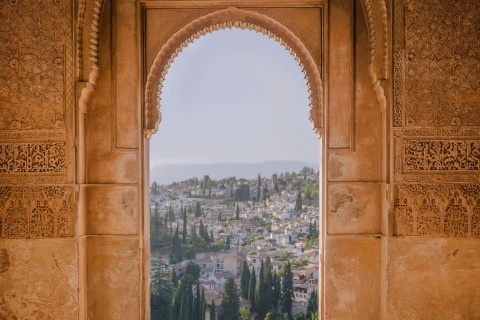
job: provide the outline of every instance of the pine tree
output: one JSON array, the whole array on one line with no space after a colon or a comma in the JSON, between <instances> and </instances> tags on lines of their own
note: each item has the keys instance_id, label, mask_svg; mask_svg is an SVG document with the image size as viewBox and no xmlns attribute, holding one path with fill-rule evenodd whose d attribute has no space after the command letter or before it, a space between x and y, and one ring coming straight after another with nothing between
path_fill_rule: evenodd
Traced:
<instances>
[{"instance_id":1,"label":"pine tree","mask_svg":"<svg viewBox=\"0 0 480 320\"><path fill-rule=\"evenodd\" d=\"M249 288L250 276L250 270L249 270L247 262L244 260L242 269L241 274L241 282L240 280L241 286L241 292L242 296L244 299L248 299Z\"/></svg>"},{"instance_id":2,"label":"pine tree","mask_svg":"<svg viewBox=\"0 0 480 320\"><path fill-rule=\"evenodd\" d=\"M184 244L186 243L187 231L187 221L186 212L187 211L183 212L183 222L182 239L182 243ZM184 209L181 209L181 213L183 210Z\"/></svg>"},{"instance_id":3,"label":"pine tree","mask_svg":"<svg viewBox=\"0 0 480 320\"><path fill-rule=\"evenodd\" d=\"M232 277L229 277L225 285L222 300L222 312L219 317L219 320L239 320L240 303L238 294L236 286Z\"/></svg>"},{"instance_id":4,"label":"pine tree","mask_svg":"<svg viewBox=\"0 0 480 320\"><path fill-rule=\"evenodd\" d=\"M249 293L248 298L250 302L251 310L252 313L256 312L255 311L255 298L256 282L256 278L255 269L252 265L252 270L249 285Z\"/></svg>"},{"instance_id":5,"label":"pine tree","mask_svg":"<svg viewBox=\"0 0 480 320\"><path fill-rule=\"evenodd\" d=\"M293 290L293 275L291 271L291 268L290 261L287 261L284 271L284 277L282 287L282 296L281 300L282 308L282 312L288 314L289 319L291 319L291 315L292 303L294 297Z\"/></svg>"},{"instance_id":6,"label":"pine tree","mask_svg":"<svg viewBox=\"0 0 480 320\"><path fill-rule=\"evenodd\" d=\"M240 214L239 208L239 204L237 203L236 207L236 211L235 220L239 220L240 218L239 214Z\"/></svg>"},{"instance_id":7,"label":"pine tree","mask_svg":"<svg viewBox=\"0 0 480 320\"><path fill-rule=\"evenodd\" d=\"M210 320L216 320L216 313L214 300L213 298L211 303L210 310Z\"/></svg>"}]
</instances>

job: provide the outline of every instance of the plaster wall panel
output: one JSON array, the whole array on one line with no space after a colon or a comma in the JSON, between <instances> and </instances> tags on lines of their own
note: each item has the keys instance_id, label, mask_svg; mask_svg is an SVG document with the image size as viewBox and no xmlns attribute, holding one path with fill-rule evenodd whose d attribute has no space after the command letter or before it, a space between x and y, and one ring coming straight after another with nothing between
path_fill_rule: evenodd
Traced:
<instances>
[{"instance_id":1,"label":"plaster wall panel","mask_svg":"<svg viewBox=\"0 0 480 320\"><path fill-rule=\"evenodd\" d=\"M353 99L354 95L353 91L354 81L354 67L353 63L354 53L353 36L354 30L353 26L354 20L354 0L348 1L332 1L330 8L330 23L329 46L330 68L331 80L329 83L329 98L331 102L329 105L329 132L328 147L334 149L349 149L353 146L352 142L353 134L353 113L354 103Z\"/></svg>"},{"instance_id":2,"label":"plaster wall panel","mask_svg":"<svg viewBox=\"0 0 480 320\"><path fill-rule=\"evenodd\" d=\"M138 147L139 117L139 92L132 89L137 87L140 81L139 77L141 68L140 51L138 47L140 35L139 24L139 15L131 13L136 13L138 4L133 1L122 0L113 2L115 17L114 25L115 29L114 35L115 61L115 96L116 100L115 119L115 146L118 148L125 148L129 149Z\"/></svg>"},{"instance_id":3,"label":"plaster wall panel","mask_svg":"<svg viewBox=\"0 0 480 320\"><path fill-rule=\"evenodd\" d=\"M380 237L357 237L327 236L326 240L325 273L325 309L326 319L333 320L376 320L380 319L380 280L381 258L381 241Z\"/></svg>"},{"instance_id":4,"label":"plaster wall panel","mask_svg":"<svg viewBox=\"0 0 480 320\"><path fill-rule=\"evenodd\" d=\"M382 217L381 208L381 183L330 183L327 188L328 207L327 226L327 230L328 234L380 234Z\"/></svg>"},{"instance_id":5,"label":"plaster wall panel","mask_svg":"<svg viewBox=\"0 0 480 320\"><path fill-rule=\"evenodd\" d=\"M78 318L78 276L76 240L72 239L43 239L29 240L20 239L16 240L3 240L0 244L0 319L59 319L72 320Z\"/></svg>"},{"instance_id":6,"label":"plaster wall panel","mask_svg":"<svg viewBox=\"0 0 480 320\"><path fill-rule=\"evenodd\" d=\"M98 80L97 89L93 95L86 114L86 174L88 183L137 183L139 179L139 156L137 150L127 151L120 151L115 148L116 123L115 122L116 110L114 97L115 93L114 87L115 83L111 78L117 76L113 68L112 41L113 24L111 14L111 2L106 2L103 11L100 38L99 63L100 74ZM132 113L138 114L139 106L131 101L117 101L121 103L127 103L129 111L119 117L132 117ZM133 140L138 141L140 134L127 124L131 136L124 146L132 147ZM131 74L135 73L135 70L125 71L129 69L136 69L130 64L123 65L120 61L121 79Z\"/></svg>"},{"instance_id":7,"label":"plaster wall panel","mask_svg":"<svg viewBox=\"0 0 480 320\"><path fill-rule=\"evenodd\" d=\"M138 205L139 201L138 192L138 188L134 186L86 186L87 222L87 234L134 234L138 233L138 226L139 212Z\"/></svg>"},{"instance_id":8,"label":"plaster wall panel","mask_svg":"<svg viewBox=\"0 0 480 320\"><path fill-rule=\"evenodd\" d=\"M124 236L111 236L107 237L99 236L87 238L88 255L87 256L87 303L88 307L87 316L87 320L111 320L124 319L133 320L140 319L141 281L140 277L141 263L139 251L139 239L134 237Z\"/></svg>"},{"instance_id":9,"label":"plaster wall panel","mask_svg":"<svg viewBox=\"0 0 480 320\"><path fill-rule=\"evenodd\" d=\"M388 319L394 320L415 319L431 320L436 319L480 319L480 289L478 285L478 279L480 279L480 253L477 239L467 238L458 239L444 238L395 237L388 240L388 285L387 308Z\"/></svg>"}]
</instances>

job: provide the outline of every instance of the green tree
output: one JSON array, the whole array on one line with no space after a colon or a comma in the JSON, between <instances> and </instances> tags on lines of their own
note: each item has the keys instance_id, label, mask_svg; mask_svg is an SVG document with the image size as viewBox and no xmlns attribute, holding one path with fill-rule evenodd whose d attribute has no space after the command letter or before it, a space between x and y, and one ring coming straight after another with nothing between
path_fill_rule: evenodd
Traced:
<instances>
[{"instance_id":1,"label":"green tree","mask_svg":"<svg viewBox=\"0 0 480 320\"><path fill-rule=\"evenodd\" d=\"M258 202L260 201L261 193L261 177L259 173L258 177L257 186L257 196L256 201Z\"/></svg>"},{"instance_id":2,"label":"green tree","mask_svg":"<svg viewBox=\"0 0 480 320\"><path fill-rule=\"evenodd\" d=\"M214 239L213 230L210 230L210 243L214 242Z\"/></svg>"},{"instance_id":3,"label":"green tree","mask_svg":"<svg viewBox=\"0 0 480 320\"><path fill-rule=\"evenodd\" d=\"M259 319L264 319L269 309L270 304L270 300L267 301L267 297L265 295L266 291L265 280L265 265L262 259L259 273L259 277L255 293L255 311L257 314Z\"/></svg>"},{"instance_id":4,"label":"green tree","mask_svg":"<svg viewBox=\"0 0 480 320\"><path fill-rule=\"evenodd\" d=\"M239 220L240 218L239 214L240 216L239 205L237 201L236 210L235 220Z\"/></svg>"},{"instance_id":5,"label":"green tree","mask_svg":"<svg viewBox=\"0 0 480 320\"><path fill-rule=\"evenodd\" d=\"M256 278L255 269L252 265L251 278L250 276L249 287L249 291L248 300L249 298L252 313L256 312L255 311L255 298L256 282Z\"/></svg>"},{"instance_id":6,"label":"green tree","mask_svg":"<svg viewBox=\"0 0 480 320\"><path fill-rule=\"evenodd\" d=\"M204 233L205 231L203 223L203 220L200 220L199 231L200 238L201 237L205 239L205 233Z\"/></svg>"},{"instance_id":7,"label":"green tree","mask_svg":"<svg viewBox=\"0 0 480 320\"><path fill-rule=\"evenodd\" d=\"M213 298L211 303L210 310L210 320L216 320L216 313L214 300Z\"/></svg>"},{"instance_id":8,"label":"green tree","mask_svg":"<svg viewBox=\"0 0 480 320\"><path fill-rule=\"evenodd\" d=\"M233 277L229 277L224 287L224 290L222 298L222 312L219 317L219 320L239 320L240 313L240 303L238 294L237 289Z\"/></svg>"},{"instance_id":9,"label":"green tree","mask_svg":"<svg viewBox=\"0 0 480 320\"><path fill-rule=\"evenodd\" d=\"M227 250L228 249L230 249L230 236L227 236L226 241Z\"/></svg>"},{"instance_id":10,"label":"green tree","mask_svg":"<svg viewBox=\"0 0 480 320\"><path fill-rule=\"evenodd\" d=\"M191 261L189 261L183 265L183 271L184 275L190 275L192 279L196 279L199 277L200 271L200 266Z\"/></svg>"},{"instance_id":11,"label":"green tree","mask_svg":"<svg viewBox=\"0 0 480 320\"><path fill-rule=\"evenodd\" d=\"M184 244L186 243L187 233L187 219L186 210L181 209L181 212L183 212L183 222L182 239L182 243Z\"/></svg>"},{"instance_id":12,"label":"green tree","mask_svg":"<svg viewBox=\"0 0 480 320\"><path fill-rule=\"evenodd\" d=\"M172 269L171 277L171 281L174 288L176 289L178 286L178 277L176 272L175 269Z\"/></svg>"},{"instance_id":13,"label":"green tree","mask_svg":"<svg viewBox=\"0 0 480 320\"><path fill-rule=\"evenodd\" d=\"M316 313L318 310L318 295L316 290L313 290L308 301L307 308L306 318L309 319L310 319L312 314Z\"/></svg>"},{"instance_id":14,"label":"green tree","mask_svg":"<svg viewBox=\"0 0 480 320\"><path fill-rule=\"evenodd\" d=\"M266 260L264 272L265 272L264 279L265 284L264 285L263 293L266 306L265 308L267 311L271 309L272 303L272 280L271 265L271 261L269 257Z\"/></svg>"},{"instance_id":15,"label":"green tree","mask_svg":"<svg viewBox=\"0 0 480 320\"><path fill-rule=\"evenodd\" d=\"M275 320L276 318L276 316L274 312L271 311L267 313L264 319L265 320Z\"/></svg>"},{"instance_id":16,"label":"green tree","mask_svg":"<svg viewBox=\"0 0 480 320\"><path fill-rule=\"evenodd\" d=\"M219 211L218 217L218 221L222 221L221 211L220 213Z\"/></svg>"},{"instance_id":17,"label":"green tree","mask_svg":"<svg viewBox=\"0 0 480 320\"><path fill-rule=\"evenodd\" d=\"M280 301L281 293L281 280L280 276L277 275L276 271L274 271L272 279L272 307L274 311L277 311L278 303L279 299Z\"/></svg>"},{"instance_id":18,"label":"green tree","mask_svg":"<svg viewBox=\"0 0 480 320\"><path fill-rule=\"evenodd\" d=\"M172 299L173 291L174 289L166 271L159 271L154 274L152 278L151 295L151 314L152 320L168 320L170 316L170 307Z\"/></svg>"},{"instance_id":19,"label":"green tree","mask_svg":"<svg viewBox=\"0 0 480 320\"><path fill-rule=\"evenodd\" d=\"M293 318L295 320L305 320L308 318L306 318L304 313L303 312L299 312L301 313L295 315Z\"/></svg>"},{"instance_id":20,"label":"green tree","mask_svg":"<svg viewBox=\"0 0 480 320\"><path fill-rule=\"evenodd\" d=\"M177 224L176 230L172 239L172 254L171 254L175 259L176 257L177 262L183 260L183 250L180 239L179 238L179 231L178 226Z\"/></svg>"},{"instance_id":21,"label":"green tree","mask_svg":"<svg viewBox=\"0 0 480 320\"><path fill-rule=\"evenodd\" d=\"M250 270L249 270L247 262L244 260L241 273L241 278L240 282L241 290L242 297L245 299L248 299L249 288L250 276Z\"/></svg>"},{"instance_id":22,"label":"green tree","mask_svg":"<svg viewBox=\"0 0 480 320\"><path fill-rule=\"evenodd\" d=\"M252 320L252 315L247 308L241 308L240 311L240 318L238 319L243 320Z\"/></svg>"},{"instance_id":23,"label":"green tree","mask_svg":"<svg viewBox=\"0 0 480 320\"><path fill-rule=\"evenodd\" d=\"M200 217L202 213L201 208L200 202L198 201L196 202L195 211L195 217Z\"/></svg>"},{"instance_id":24,"label":"green tree","mask_svg":"<svg viewBox=\"0 0 480 320\"><path fill-rule=\"evenodd\" d=\"M302 211L302 196L300 190L297 195L296 201L295 204L295 211L299 212Z\"/></svg>"},{"instance_id":25,"label":"green tree","mask_svg":"<svg viewBox=\"0 0 480 320\"><path fill-rule=\"evenodd\" d=\"M201 308L201 301L200 288L200 284L197 280L196 289L196 294L193 301L192 313L191 320L201 320L200 316Z\"/></svg>"},{"instance_id":26,"label":"green tree","mask_svg":"<svg viewBox=\"0 0 480 320\"><path fill-rule=\"evenodd\" d=\"M293 274L292 274L290 261L286 261L288 262L285 265L284 272L284 276L282 286L282 295L281 300L282 308L282 312L288 314L288 318L291 319L291 315L292 303L294 297L293 288Z\"/></svg>"},{"instance_id":27,"label":"green tree","mask_svg":"<svg viewBox=\"0 0 480 320\"><path fill-rule=\"evenodd\" d=\"M197 239L196 224L197 223L194 223L192 233L192 239L194 243Z\"/></svg>"}]
</instances>

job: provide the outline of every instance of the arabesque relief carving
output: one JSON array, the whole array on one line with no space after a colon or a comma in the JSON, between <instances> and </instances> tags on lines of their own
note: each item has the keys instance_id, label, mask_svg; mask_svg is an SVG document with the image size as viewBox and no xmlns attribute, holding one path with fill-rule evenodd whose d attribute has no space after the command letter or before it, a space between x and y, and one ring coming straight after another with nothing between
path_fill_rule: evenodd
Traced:
<instances>
[{"instance_id":1,"label":"arabesque relief carving","mask_svg":"<svg viewBox=\"0 0 480 320\"><path fill-rule=\"evenodd\" d=\"M36 186L28 187L2 186L0 189L0 236L6 238L36 238L73 236L73 220L72 187L62 186Z\"/></svg>"},{"instance_id":2,"label":"arabesque relief carving","mask_svg":"<svg viewBox=\"0 0 480 320\"><path fill-rule=\"evenodd\" d=\"M45 129L64 129L66 125L67 114L73 106L73 66L71 20L72 13L70 0L58 0L56 1L3 1L0 7L0 66L0 119L0 130Z\"/></svg>"},{"instance_id":3,"label":"arabesque relief carving","mask_svg":"<svg viewBox=\"0 0 480 320\"><path fill-rule=\"evenodd\" d=\"M413 184L409 185L401 185L396 187L395 206L395 223L394 234L400 236L438 236L457 237L480 236L480 185L476 184L448 185L420 184Z\"/></svg>"},{"instance_id":4,"label":"arabesque relief carving","mask_svg":"<svg viewBox=\"0 0 480 320\"><path fill-rule=\"evenodd\" d=\"M480 170L480 140L404 140L403 143L404 152L403 171L445 171L449 170L454 171L463 171Z\"/></svg>"},{"instance_id":5,"label":"arabesque relief carving","mask_svg":"<svg viewBox=\"0 0 480 320\"><path fill-rule=\"evenodd\" d=\"M480 63L480 50L477 44L480 31L478 24L478 18L480 14L480 7L477 0L466 0L462 1L448 0L410 0L405 7L405 85L404 89L405 103L404 115L405 119L405 126L478 126L480 122L480 103L478 99L480 91ZM396 63L401 63L399 56ZM395 118L395 125L400 124Z\"/></svg>"},{"instance_id":6,"label":"arabesque relief carving","mask_svg":"<svg viewBox=\"0 0 480 320\"><path fill-rule=\"evenodd\" d=\"M0 144L0 174L23 173L64 173L66 165L66 143L62 142L52 142L50 143L4 143Z\"/></svg>"}]
</instances>

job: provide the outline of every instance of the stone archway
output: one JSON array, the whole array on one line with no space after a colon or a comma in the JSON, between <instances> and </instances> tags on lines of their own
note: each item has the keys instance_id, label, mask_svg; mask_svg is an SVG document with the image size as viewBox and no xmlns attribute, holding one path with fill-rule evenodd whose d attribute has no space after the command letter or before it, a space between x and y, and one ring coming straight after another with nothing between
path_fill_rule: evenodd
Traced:
<instances>
[{"instance_id":1,"label":"stone archway","mask_svg":"<svg viewBox=\"0 0 480 320\"><path fill-rule=\"evenodd\" d=\"M160 97L165 76L172 62L184 47L199 37L213 31L234 27L260 32L274 39L286 48L297 61L304 72L309 90L310 110L310 120L312 121L314 130L318 133L323 126L323 98L323 86L319 66L304 43L290 30L279 22L272 18L263 14L234 7L230 7L222 10L215 11L189 22L172 35L157 53L148 73L145 86L144 127L147 137L156 132L161 119L160 106Z\"/></svg>"}]
</instances>

